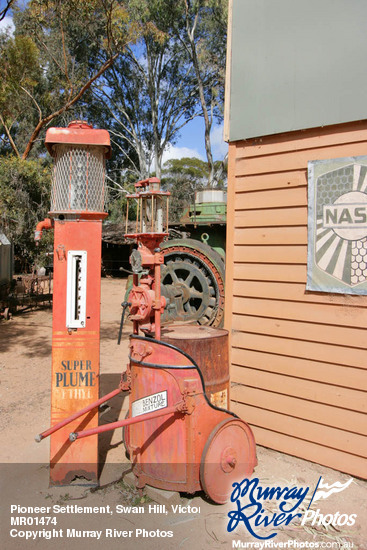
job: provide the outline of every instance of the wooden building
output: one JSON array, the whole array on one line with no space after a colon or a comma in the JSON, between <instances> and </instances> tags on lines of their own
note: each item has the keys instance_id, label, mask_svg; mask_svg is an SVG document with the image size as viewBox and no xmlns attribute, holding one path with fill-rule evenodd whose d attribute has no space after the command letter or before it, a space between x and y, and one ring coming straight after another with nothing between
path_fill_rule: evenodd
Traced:
<instances>
[{"instance_id":1,"label":"wooden building","mask_svg":"<svg viewBox=\"0 0 367 550\"><path fill-rule=\"evenodd\" d=\"M362 69L367 52L367 34L364 29L367 18L367 4L359 0L276 0L232 0L230 4L226 109L226 136L229 143L226 291L226 326L230 331L231 389L232 408L252 426L258 444L328 466L363 478L367 478L367 353L366 349L367 295L363 294L307 290L308 226L308 162L321 160L367 156L367 76Z\"/></svg>"}]
</instances>

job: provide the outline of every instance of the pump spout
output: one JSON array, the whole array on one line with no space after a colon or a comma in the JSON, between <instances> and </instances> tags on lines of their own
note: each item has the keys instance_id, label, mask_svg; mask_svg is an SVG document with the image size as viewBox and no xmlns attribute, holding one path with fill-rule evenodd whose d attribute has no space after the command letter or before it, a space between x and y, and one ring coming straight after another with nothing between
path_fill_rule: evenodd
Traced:
<instances>
[{"instance_id":1,"label":"pump spout","mask_svg":"<svg viewBox=\"0 0 367 550\"><path fill-rule=\"evenodd\" d=\"M35 232L35 236L34 238L36 242L37 247L41 239L43 230L47 230L52 228L53 226L53 220L49 218L45 218L45 219L37 224Z\"/></svg>"}]
</instances>

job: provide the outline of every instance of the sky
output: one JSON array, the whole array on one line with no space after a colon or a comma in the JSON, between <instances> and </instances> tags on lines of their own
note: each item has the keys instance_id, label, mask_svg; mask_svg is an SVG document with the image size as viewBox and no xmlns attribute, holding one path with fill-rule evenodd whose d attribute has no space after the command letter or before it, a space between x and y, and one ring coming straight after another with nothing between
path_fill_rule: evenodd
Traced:
<instances>
[{"instance_id":1,"label":"sky","mask_svg":"<svg viewBox=\"0 0 367 550\"><path fill-rule=\"evenodd\" d=\"M180 136L175 145L170 147L163 155L163 162L172 158L195 157L205 161L206 157L204 139L204 123L203 119L198 117L182 128L180 132ZM217 125L212 128L211 137L212 149L214 160L223 160L228 151L228 145L223 140L223 125Z\"/></svg>"},{"instance_id":2,"label":"sky","mask_svg":"<svg viewBox=\"0 0 367 550\"><path fill-rule=\"evenodd\" d=\"M9 26L10 26L11 29L15 28L13 26L12 19L10 16L6 16L1 22L0 20L0 28L1 30L4 29ZM4 3L0 1L0 9L2 9L4 4Z\"/></svg>"},{"instance_id":3,"label":"sky","mask_svg":"<svg viewBox=\"0 0 367 550\"><path fill-rule=\"evenodd\" d=\"M163 162L175 158L179 159L186 157L195 157L205 161L206 157L204 139L204 120L200 117L198 117L186 125L180 130L179 137L176 143L168 147L163 156ZM212 149L214 160L223 160L228 150L228 145L223 140L223 125L213 125L211 135ZM4 29L9 26L13 30L12 17L7 15L0 23L0 30ZM5 2L0 0L0 10L5 6Z\"/></svg>"}]
</instances>

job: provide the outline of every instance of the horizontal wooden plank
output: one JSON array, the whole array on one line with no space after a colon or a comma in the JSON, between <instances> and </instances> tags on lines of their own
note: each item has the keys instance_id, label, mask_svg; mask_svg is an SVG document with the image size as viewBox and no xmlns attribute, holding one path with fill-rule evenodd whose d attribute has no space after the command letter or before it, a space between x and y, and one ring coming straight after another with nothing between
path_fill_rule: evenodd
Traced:
<instances>
[{"instance_id":1,"label":"horizontal wooden plank","mask_svg":"<svg viewBox=\"0 0 367 550\"><path fill-rule=\"evenodd\" d=\"M351 411L320 403L312 403L310 401L255 388L244 386L237 386L240 388L237 392L236 387L231 387L231 397L237 395L237 401L249 405L256 406L291 416L296 416L314 422L320 422L320 419L327 418L329 426L367 436L366 414ZM233 395L234 389L236 391Z\"/></svg>"},{"instance_id":2,"label":"horizontal wooden plank","mask_svg":"<svg viewBox=\"0 0 367 550\"><path fill-rule=\"evenodd\" d=\"M262 298L266 298L300 302L333 304L346 306L367 307L367 296L359 295L351 295L335 294L323 292L306 291L306 280L299 283L286 280L277 282L269 281L262 281L259 277L258 281L235 280L233 290L234 295L243 296L248 296ZM270 273L278 267L284 271L288 269L290 274L294 268L302 269L306 269L306 266L285 266L280 264L279 266L274 265L266 266L260 263L257 267L259 271L268 266ZM248 264L254 267L256 264ZM236 264L236 267L240 265L245 264Z\"/></svg>"},{"instance_id":3,"label":"horizontal wooden plank","mask_svg":"<svg viewBox=\"0 0 367 550\"><path fill-rule=\"evenodd\" d=\"M233 320L232 327L234 331L269 335L300 340L319 342L323 342L329 344L344 345L350 347L366 349L366 329L351 327L319 324L317 323L306 323L301 321L295 320L290 321L282 319L267 318L250 315L237 315ZM241 338L240 333L237 338Z\"/></svg>"},{"instance_id":4,"label":"horizontal wooden plank","mask_svg":"<svg viewBox=\"0 0 367 550\"><path fill-rule=\"evenodd\" d=\"M367 477L367 459L341 451L293 437L261 428L253 427L256 443L260 445L294 456L320 464L349 474L364 479ZM233 404L233 410L241 417L241 404L237 405Z\"/></svg>"},{"instance_id":5,"label":"horizontal wooden plank","mask_svg":"<svg viewBox=\"0 0 367 550\"><path fill-rule=\"evenodd\" d=\"M286 189L296 187L307 185L307 169L301 169L303 170L277 172L270 174L259 174L251 176L237 176L234 180L235 192L238 193L253 191L257 191L282 188Z\"/></svg>"},{"instance_id":6,"label":"horizontal wooden plank","mask_svg":"<svg viewBox=\"0 0 367 550\"><path fill-rule=\"evenodd\" d=\"M266 209L266 216L263 215L263 209L241 211L239 212L235 212L234 223L235 227L239 228L244 227L255 227L286 226L307 225L307 207L303 206L296 207L282 208Z\"/></svg>"},{"instance_id":7,"label":"horizontal wooden plank","mask_svg":"<svg viewBox=\"0 0 367 550\"><path fill-rule=\"evenodd\" d=\"M303 264L307 265L307 246L303 245L290 245L286 246L282 245L272 245L254 246L238 245L234 247L233 254L234 262L261 263L295 264Z\"/></svg>"},{"instance_id":8,"label":"horizontal wooden plank","mask_svg":"<svg viewBox=\"0 0 367 550\"><path fill-rule=\"evenodd\" d=\"M301 283L299 290L300 292L304 291L307 275L307 269L306 265L263 264L247 263L243 264L234 264L234 275L233 292L237 295L244 295L246 291L246 285L248 280L261 281L296 282ZM317 295L321 293L313 293Z\"/></svg>"},{"instance_id":9,"label":"horizontal wooden plank","mask_svg":"<svg viewBox=\"0 0 367 550\"><path fill-rule=\"evenodd\" d=\"M323 445L343 451L347 448L351 454L363 457L367 457L367 443L365 437L363 436L321 424L293 417L244 404L242 408L242 413L247 422L251 425L279 432L289 436L300 438L304 440ZM233 400L238 401L237 397L237 392L234 391Z\"/></svg>"},{"instance_id":10,"label":"horizontal wooden plank","mask_svg":"<svg viewBox=\"0 0 367 550\"><path fill-rule=\"evenodd\" d=\"M365 302L359 301L342 303L337 301L323 302L310 299L296 301L278 300L269 296L264 296L265 290L258 294L258 300L255 293L251 297L251 289L248 287L245 297L240 296L235 289L233 301L233 313L237 313L241 315L255 315L259 317L272 317L276 319L284 319L305 321L315 323L362 328L367 328L367 319ZM246 281L250 284L254 281ZM278 283L280 286L284 283Z\"/></svg>"},{"instance_id":11,"label":"horizontal wooden plank","mask_svg":"<svg viewBox=\"0 0 367 550\"><path fill-rule=\"evenodd\" d=\"M328 404L332 406L365 413L367 412L367 406L366 393L362 391L336 386L331 383L327 384L310 380L302 379L277 373L245 367L241 367L232 371L232 382L242 384L248 386L304 399L318 403ZM328 425L328 418L324 417L321 422ZM234 393L231 398L235 399ZM242 399L237 398L236 400L242 401ZM268 408L263 403L263 407ZM365 419L367 421L367 415Z\"/></svg>"},{"instance_id":12,"label":"horizontal wooden plank","mask_svg":"<svg viewBox=\"0 0 367 550\"><path fill-rule=\"evenodd\" d=\"M365 141L355 143L352 145L348 144L338 144L328 147L317 147L309 149L304 149L260 156L256 156L247 158L237 158L235 164L235 176L256 174L260 174L284 171L307 169L308 161L315 159L319 160L353 156L365 155L367 150L367 145Z\"/></svg>"},{"instance_id":13,"label":"horizontal wooden plank","mask_svg":"<svg viewBox=\"0 0 367 550\"><path fill-rule=\"evenodd\" d=\"M298 357L313 360L361 368L367 369L367 350L346 347L314 342L310 342L249 333L235 333L232 337L232 346L241 349L247 349L272 353L293 357Z\"/></svg>"},{"instance_id":14,"label":"horizontal wooden plank","mask_svg":"<svg viewBox=\"0 0 367 550\"><path fill-rule=\"evenodd\" d=\"M262 215L266 220L266 209L279 207L282 208L298 206L307 206L307 186L294 188L263 191L254 191L243 193L237 193L235 197L235 201L234 205L235 211L249 210L258 209L262 209Z\"/></svg>"},{"instance_id":15,"label":"horizontal wooden plank","mask_svg":"<svg viewBox=\"0 0 367 550\"><path fill-rule=\"evenodd\" d=\"M351 144L359 142L367 142L367 132L366 123L357 122L350 126L343 128L339 126L336 128L329 127L324 129L310 130L295 133L272 136L267 136L244 142L237 142L237 156L245 158L255 156L269 155L278 153L334 146L334 145Z\"/></svg>"},{"instance_id":16,"label":"horizontal wooden plank","mask_svg":"<svg viewBox=\"0 0 367 550\"><path fill-rule=\"evenodd\" d=\"M352 388L367 392L367 370L344 366L336 364L323 363L300 358L289 357L250 350L234 348L232 351L232 370L233 376L237 376L237 370L245 366L281 374L293 376L301 379L312 380L336 385L344 387Z\"/></svg>"},{"instance_id":17,"label":"horizontal wooden plank","mask_svg":"<svg viewBox=\"0 0 367 550\"><path fill-rule=\"evenodd\" d=\"M263 227L255 228L236 228L234 232L234 245L297 245L303 244L307 245L307 226L288 226L284 227L275 227L267 228Z\"/></svg>"}]
</instances>

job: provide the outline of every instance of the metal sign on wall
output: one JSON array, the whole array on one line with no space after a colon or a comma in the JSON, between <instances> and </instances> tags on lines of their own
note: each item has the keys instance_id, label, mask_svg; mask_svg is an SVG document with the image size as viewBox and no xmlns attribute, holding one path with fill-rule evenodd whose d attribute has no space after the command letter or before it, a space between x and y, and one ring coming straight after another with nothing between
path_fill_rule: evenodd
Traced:
<instances>
[{"instance_id":1,"label":"metal sign on wall","mask_svg":"<svg viewBox=\"0 0 367 550\"><path fill-rule=\"evenodd\" d=\"M308 162L308 249L307 290L348 294L367 294L367 156L315 161Z\"/></svg>"}]
</instances>

